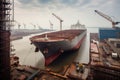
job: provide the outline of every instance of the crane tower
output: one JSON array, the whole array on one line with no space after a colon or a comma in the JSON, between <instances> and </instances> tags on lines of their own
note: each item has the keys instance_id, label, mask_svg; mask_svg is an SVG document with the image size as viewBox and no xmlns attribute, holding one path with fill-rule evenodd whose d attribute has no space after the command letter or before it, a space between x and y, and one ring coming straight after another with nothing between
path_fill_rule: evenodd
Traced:
<instances>
[{"instance_id":1,"label":"crane tower","mask_svg":"<svg viewBox=\"0 0 120 80\"><path fill-rule=\"evenodd\" d=\"M53 30L53 23L51 23L50 19L49 21L51 30Z\"/></svg>"},{"instance_id":2,"label":"crane tower","mask_svg":"<svg viewBox=\"0 0 120 80\"><path fill-rule=\"evenodd\" d=\"M53 13L51 14L56 17L60 22L60 30L62 30L62 24L63 20L59 17Z\"/></svg>"}]
</instances>

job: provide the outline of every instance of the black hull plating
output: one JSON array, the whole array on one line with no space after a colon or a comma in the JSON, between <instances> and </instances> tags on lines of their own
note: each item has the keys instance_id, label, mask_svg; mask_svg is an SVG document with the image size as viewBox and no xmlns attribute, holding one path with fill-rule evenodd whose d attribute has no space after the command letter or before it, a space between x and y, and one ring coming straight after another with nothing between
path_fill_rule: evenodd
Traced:
<instances>
[{"instance_id":1,"label":"black hull plating","mask_svg":"<svg viewBox=\"0 0 120 80\"><path fill-rule=\"evenodd\" d=\"M78 49L79 48L81 44L80 41L85 37L86 33L86 31L81 34L75 37L74 39L70 40L55 41L53 42L33 42L33 43L43 54L45 58L47 58L53 55L53 54L61 52L62 54L62 52L71 50Z\"/></svg>"}]
</instances>

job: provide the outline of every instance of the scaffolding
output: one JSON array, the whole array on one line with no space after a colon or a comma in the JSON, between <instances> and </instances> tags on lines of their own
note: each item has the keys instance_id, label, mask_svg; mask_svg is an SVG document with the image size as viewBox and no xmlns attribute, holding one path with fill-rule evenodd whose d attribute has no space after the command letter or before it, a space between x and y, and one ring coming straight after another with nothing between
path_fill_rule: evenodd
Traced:
<instances>
[{"instance_id":1,"label":"scaffolding","mask_svg":"<svg viewBox=\"0 0 120 80\"><path fill-rule=\"evenodd\" d=\"M15 4L13 2L15 1L11 0L0 0L0 80L10 80L10 30L12 23L13 19L14 15L13 17L13 10L14 12L13 7L12 5Z\"/></svg>"}]
</instances>

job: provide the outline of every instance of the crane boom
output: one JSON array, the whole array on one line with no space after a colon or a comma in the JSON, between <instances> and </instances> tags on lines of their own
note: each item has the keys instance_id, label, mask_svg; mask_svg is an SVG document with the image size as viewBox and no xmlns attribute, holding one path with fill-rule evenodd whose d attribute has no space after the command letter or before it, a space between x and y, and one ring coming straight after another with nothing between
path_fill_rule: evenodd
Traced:
<instances>
[{"instance_id":1,"label":"crane boom","mask_svg":"<svg viewBox=\"0 0 120 80\"><path fill-rule=\"evenodd\" d=\"M60 22L60 30L62 30L62 24L63 20L59 17L53 13L51 14L56 17Z\"/></svg>"},{"instance_id":2,"label":"crane boom","mask_svg":"<svg viewBox=\"0 0 120 80\"><path fill-rule=\"evenodd\" d=\"M117 25L119 23L120 23L120 22L118 22L113 21L112 18L105 14L104 14L101 12L97 10L94 11L99 14L99 15L103 17L112 23L112 27L114 28L116 24Z\"/></svg>"}]
</instances>

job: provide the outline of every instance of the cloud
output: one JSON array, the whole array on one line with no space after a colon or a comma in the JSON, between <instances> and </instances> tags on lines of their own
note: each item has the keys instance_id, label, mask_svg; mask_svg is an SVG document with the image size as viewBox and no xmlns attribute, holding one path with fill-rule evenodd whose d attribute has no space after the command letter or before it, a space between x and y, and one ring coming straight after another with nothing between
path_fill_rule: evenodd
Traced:
<instances>
[{"instance_id":1,"label":"cloud","mask_svg":"<svg viewBox=\"0 0 120 80\"><path fill-rule=\"evenodd\" d=\"M49 20L51 20L56 26L60 23L58 22L60 21L56 20L57 19L50 14L53 13L53 12L59 16L63 19L64 19L63 26L71 25L69 24L72 23L74 24L77 20L80 20L80 22L88 26L97 26L103 23L104 24L108 24L107 19L105 22L104 18L100 18L99 19L100 15L95 15L95 14L94 10L98 10L110 16L114 16L118 18L117 20L119 21L120 19L120 9L119 11L120 5L119 6L120 0L15 0L15 11L16 19L23 21L23 19L21 18L25 17L24 21L34 22L37 23L37 22L44 26L46 25L47 26L49 25ZM48 21L47 24L46 23L46 21ZM102 26L104 26L103 24Z\"/></svg>"},{"instance_id":2,"label":"cloud","mask_svg":"<svg viewBox=\"0 0 120 80\"><path fill-rule=\"evenodd\" d=\"M77 1L79 0L59 0L60 3L68 5L73 5L79 2Z\"/></svg>"},{"instance_id":3,"label":"cloud","mask_svg":"<svg viewBox=\"0 0 120 80\"><path fill-rule=\"evenodd\" d=\"M120 1L120 0L113 0L115 1L111 0L18 0L20 4L21 3L22 4L21 8L25 7L28 8L36 7L37 8L47 8L45 7L50 8L54 9L53 8L58 9L62 8L60 9L67 7L76 8L80 8L78 9L83 8L94 8L98 7L98 8L103 6L106 5L107 6L108 5L109 7L109 4L114 4L114 3L118 5L119 5ZM113 7L115 6L117 5L113 5Z\"/></svg>"},{"instance_id":4,"label":"cloud","mask_svg":"<svg viewBox=\"0 0 120 80\"><path fill-rule=\"evenodd\" d=\"M36 0L41 4L47 4L52 1L54 0Z\"/></svg>"},{"instance_id":5,"label":"cloud","mask_svg":"<svg viewBox=\"0 0 120 80\"><path fill-rule=\"evenodd\" d=\"M91 0L18 0L19 3L21 3L21 8L34 8L32 7L41 8L47 8L45 7L49 8L53 9L53 8L57 9L61 9L67 7L81 7L89 3Z\"/></svg>"},{"instance_id":6,"label":"cloud","mask_svg":"<svg viewBox=\"0 0 120 80\"><path fill-rule=\"evenodd\" d=\"M21 3L26 4L30 4L33 0L17 0Z\"/></svg>"}]
</instances>

